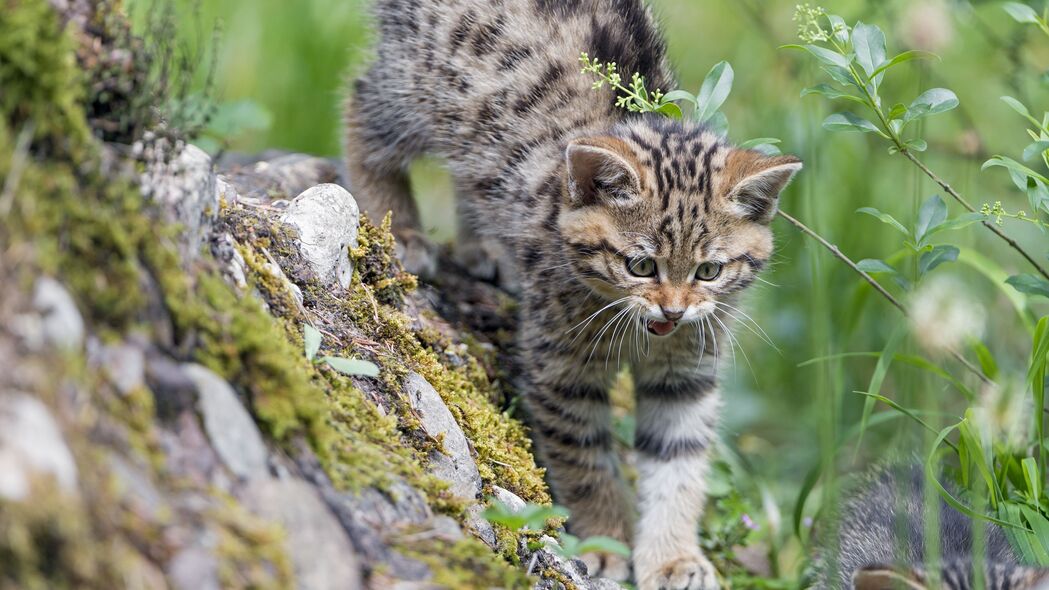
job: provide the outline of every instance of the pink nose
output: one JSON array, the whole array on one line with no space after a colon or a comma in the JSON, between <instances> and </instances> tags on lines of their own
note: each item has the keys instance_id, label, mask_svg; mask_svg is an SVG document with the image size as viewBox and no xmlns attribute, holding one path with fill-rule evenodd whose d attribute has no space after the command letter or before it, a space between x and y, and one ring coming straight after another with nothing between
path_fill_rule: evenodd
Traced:
<instances>
[{"instance_id":1,"label":"pink nose","mask_svg":"<svg viewBox=\"0 0 1049 590\"><path fill-rule=\"evenodd\" d=\"M667 321L675 322L681 319L684 314L684 310L677 308L660 307L663 314Z\"/></svg>"}]
</instances>

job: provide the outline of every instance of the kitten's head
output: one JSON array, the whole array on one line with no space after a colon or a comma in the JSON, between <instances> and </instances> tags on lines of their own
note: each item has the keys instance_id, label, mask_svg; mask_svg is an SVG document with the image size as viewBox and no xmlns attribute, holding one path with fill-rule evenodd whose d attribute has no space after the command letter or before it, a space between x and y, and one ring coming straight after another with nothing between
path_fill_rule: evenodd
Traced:
<instances>
[{"instance_id":1,"label":"kitten's head","mask_svg":"<svg viewBox=\"0 0 1049 590\"><path fill-rule=\"evenodd\" d=\"M578 275L594 291L611 300L625 299L642 310L642 317L651 333L662 336L672 333L678 324L697 321L714 311L720 301L750 284L772 253L773 241L769 224L776 212L779 194L803 164L793 156L769 157L755 151L734 149L715 134L699 127L654 116L623 123L605 135L577 138L566 146L566 199L559 217L559 227Z\"/></svg>"}]
</instances>

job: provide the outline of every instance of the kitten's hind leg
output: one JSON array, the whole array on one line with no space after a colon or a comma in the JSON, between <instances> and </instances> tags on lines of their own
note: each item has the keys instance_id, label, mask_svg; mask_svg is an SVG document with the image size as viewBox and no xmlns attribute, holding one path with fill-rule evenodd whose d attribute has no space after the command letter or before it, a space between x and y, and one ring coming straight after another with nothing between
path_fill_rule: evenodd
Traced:
<instances>
[{"instance_id":1,"label":"kitten's hind leg","mask_svg":"<svg viewBox=\"0 0 1049 590\"><path fill-rule=\"evenodd\" d=\"M436 273L436 248L424 235L420 223L418 209L412 197L406 168L415 156L422 152L425 133L418 122L402 121L403 115L392 110L396 108L390 101L370 99L371 86L365 78L356 83L354 94L346 103L345 149L350 182L353 194L362 208L374 223L380 223L387 213L392 213L392 230L397 241L398 256L408 271L424 278L431 278Z\"/></svg>"},{"instance_id":2,"label":"kitten's hind leg","mask_svg":"<svg viewBox=\"0 0 1049 590\"><path fill-rule=\"evenodd\" d=\"M533 435L541 462L547 468L548 478L556 501L570 510L571 516L568 522L568 531L581 538L602 535L629 543L632 528L633 512L626 485L621 479L611 431L611 417L606 383L588 382L577 370L558 375L551 367L561 363L544 358L542 370L532 370L533 388L524 396L530 412ZM628 560L612 554L589 554L582 556L590 575L624 581L630 573Z\"/></svg>"},{"instance_id":3,"label":"kitten's hind leg","mask_svg":"<svg viewBox=\"0 0 1049 590\"><path fill-rule=\"evenodd\" d=\"M469 194L465 194L463 189L457 187L456 192L457 199L458 229L454 253L456 262L472 276L485 281L494 282L507 291L513 293L520 293L520 280L514 260L501 243L491 237L482 235L478 230L478 224L483 222L475 219L467 212L471 203Z\"/></svg>"}]
</instances>

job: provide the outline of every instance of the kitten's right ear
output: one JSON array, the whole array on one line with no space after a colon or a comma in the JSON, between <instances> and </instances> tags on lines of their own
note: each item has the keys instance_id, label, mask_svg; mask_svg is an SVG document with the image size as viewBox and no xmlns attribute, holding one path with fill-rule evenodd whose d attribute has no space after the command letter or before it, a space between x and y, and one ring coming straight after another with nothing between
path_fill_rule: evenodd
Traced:
<instances>
[{"instance_id":1,"label":"kitten's right ear","mask_svg":"<svg viewBox=\"0 0 1049 590\"><path fill-rule=\"evenodd\" d=\"M888 566L871 566L861 570L857 570L853 575L852 584L854 590L926 590L924 577L920 571L912 569L898 569Z\"/></svg>"},{"instance_id":2,"label":"kitten's right ear","mask_svg":"<svg viewBox=\"0 0 1049 590\"><path fill-rule=\"evenodd\" d=\"M639 174L634 156L628 145L616 137L592 137L573 140L566 148L567 177L569 204L574 207L582 207L600 204L625 204L636 198L641 190Z\"/></svg>"}]
</instances>

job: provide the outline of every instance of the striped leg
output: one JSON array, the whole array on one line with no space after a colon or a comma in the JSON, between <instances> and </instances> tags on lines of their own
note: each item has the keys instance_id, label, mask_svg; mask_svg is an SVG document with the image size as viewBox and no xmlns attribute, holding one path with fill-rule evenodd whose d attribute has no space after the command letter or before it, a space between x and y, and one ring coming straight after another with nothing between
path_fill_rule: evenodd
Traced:
<instances>
[{"instance_id":1,"label":"striped leg","mask_svg":"<svg viewBox=\"0 0 1049 590\"><path fill-rule=\"evenodd\" d=\"M607 389L609 384L607 378L594 376L588 383L578 373L561 375L551 374L549 363L544 374L534 376L534 387L526 397L532 418L533 435L539 455L548 471L548 478L556 501L571 510L570 532L580 537L603 535L629 542L633 515L629 494L620 476L611 433L611 417ZM588 555L583 557L591 574L625 581L630 571L627 561L614 555ZM574 366L566 361L562 367Z\"/></svg>"},{"instance_id":2,"label":"striped leg","mask_svg":"<svg viewBox=\"0 0 1049 590\"><path fill-rule=\"evenodd\" d=\"M650 381L640 371L636 383L638 409L637 415L638 429L634 444L638 453L640 515L634 546L634 571L639 590L713 590L718 588L715 570L700 550L697 537L705 496L705 480L708 467L707 449L714 442L720 401L713 378L704 374L664 375Z\"/></svg>"}]
</instances>

